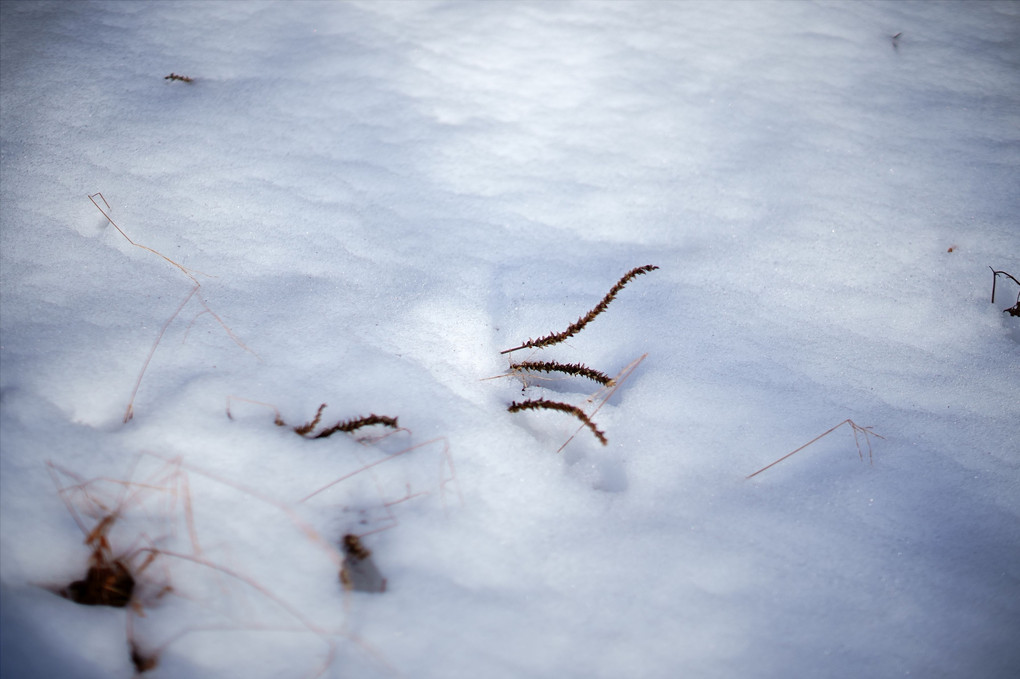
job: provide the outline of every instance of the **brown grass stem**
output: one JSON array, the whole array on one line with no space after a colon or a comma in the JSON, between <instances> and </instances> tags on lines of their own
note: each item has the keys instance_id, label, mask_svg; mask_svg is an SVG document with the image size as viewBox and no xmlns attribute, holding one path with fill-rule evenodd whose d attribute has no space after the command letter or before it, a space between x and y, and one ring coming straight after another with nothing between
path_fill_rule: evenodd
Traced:
<instances>
[{"instance_id":1,"label":"brown grass stem","mask_svg":"<svg viewBox=\"0 0 1020 679\"><path fill-rule=\"evenodd\" d=\"M871 435L884 439L884 437L873 432L870 427L862 427L858 425L850 419L843 421L794 450L744 478L749 479L761 473L792 456L826 436L845 424L849 424L852 428L860 459L863 461L863 454L858 436L859 433L863 435L868 448L869 456L869 462L873 463L872 450L869 437Z\"/></svg>"},{"instance_id":2,"label":"brown grass stem","mask_svg":"<svg viewBox=\"0 0 1020 679\"><path fill-rule=\"evenodd\" d=\"M635 277L660 268L654 265L646 265L632 269L628 272L614 285L603 299L593 308L564 331L547 335L538 339L530 339L518 346L499 353L505 354L526 348L537 348L549 346L562 342L580 332L584 327L605 310L627 283Z\"/></svg>"},{"instance_id":3,"label":"brown grass stem","mask_svg":"<svg viewBox=\"0 0 1020 679\"><path fill-rule=\"evenodd\" d=\"M528 372L556 372L586 378L607 387L613 384L612 378L602 372L580 363L566 364L553 361L527 361L510 365L511 373Z\"/></svg>"},{"instance_id":4,"label":"brown grass stem","mask_svg":"<svg viewBox=\"0 0 1020 679\"><path fill-rule=\"evenodd\" d=\"M604 433L597 428L588 415L579 408L570 404L540 398L516 402L512 402L508 408L509 412L519 412L525 410L554 410L570 414L582 421L603 445L607 445L608 441Z\"/></svg>"}]
</instances>

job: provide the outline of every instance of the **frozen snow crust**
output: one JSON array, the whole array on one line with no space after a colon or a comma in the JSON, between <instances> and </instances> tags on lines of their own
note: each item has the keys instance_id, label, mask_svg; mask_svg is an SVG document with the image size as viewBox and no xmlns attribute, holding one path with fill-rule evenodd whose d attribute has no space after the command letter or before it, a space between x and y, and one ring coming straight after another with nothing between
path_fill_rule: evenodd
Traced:
<instances>
[{"instance_id":1,"label":"frozen snow crust","mask_svg":"<svg viewBox=\"0 0 1020 679\"><path fill-rule=\"evenodd\" d=\"M0 361L0 660L4 677L132 677L131 642L151 677L1012 677L1020 673L1020 320L1001 312L1016 301L1017 286L1001 277L992 305L990 266L1020 276L1020 7L1016 3L30 2L0 2ZM648 354L593 418L609 441L602 444L584 426L564 411L506 412L510 402L543 397L593 410L597 385L579 377L505 378L511 359L586 364L612 375ZM53 593L83 578L102 537L139 572L130 607L83 606ZM661 268L632 280L586 329L555 346L500 355L528 338L562 330L590 309L626 271L649 263ZM344 534L358 535L387 584L383 593L344 590L339 577ZM398 416L402 432L376 426L313 440L294 433L324 402L322 426L360 415ZM846 425L752 479L748 475L846 419L885 438L857 439ZM123 233L192 272L129 243L87 198L100 191ZM118 509L109 531L86 535Z\"/></svg>"}]
</instances>

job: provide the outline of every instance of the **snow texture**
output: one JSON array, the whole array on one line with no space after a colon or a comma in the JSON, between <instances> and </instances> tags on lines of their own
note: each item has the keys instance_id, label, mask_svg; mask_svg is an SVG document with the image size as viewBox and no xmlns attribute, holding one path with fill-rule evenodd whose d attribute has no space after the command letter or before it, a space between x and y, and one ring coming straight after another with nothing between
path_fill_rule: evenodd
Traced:
<instances>
[{"instance_id":1,"label":"snow texture","mask_svg":"<svg viewBox=\"0 0 1020 679\"><path fill-rule=\"evenodd\" d=\"M129 643L156 663L150 677L1018 677L1020 665L1020 319L1007 314L1019 287L1001 275L991 304L992 266L1020 277L1020 4L879 2L5 2L0 3L2 98L0 469L3 677L132 677ZM613 375L648 354L592 418L610 441L604 448L569 412L506 412L511 401L545 397L594 411L596 385L575 376L506 376L511 359L583 363ZM53 593L84 576L101 533L138 578L131 607L83 606ZM500 355L528 338L562 330L594 306L627 270L650 263L661 268L633 279L587 328L558 346ZM384 592L345 591L338 578L345 534L358 535L387 584ZM293 432L326 402L320 427L369 413L398 417L402 432L380 426L309 440ZM849 418L848 423L751 480L746 476ZM83 543L105 516L113 524Z\"/></svg>"}]
</instances>

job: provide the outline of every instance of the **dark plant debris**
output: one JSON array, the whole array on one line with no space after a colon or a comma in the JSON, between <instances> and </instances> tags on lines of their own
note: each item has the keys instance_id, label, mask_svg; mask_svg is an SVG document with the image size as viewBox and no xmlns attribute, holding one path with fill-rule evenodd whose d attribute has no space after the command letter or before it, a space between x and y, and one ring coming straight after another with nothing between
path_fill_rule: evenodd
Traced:
<instances>
[{"instance_id":1,"label":"dark plant debris","mask_svg":"<svg viewBox=\"0 0 1020 679\"><path fill-rule=\"evenodd\" d=\"M625 274L610 290L607 294L596 306L570 326L564 332L552 333L538 339L530 339L519 346L500 352L502 355L526 348L538 348L550 346L562 342L580 332L584 327L605 310L627 283L635 277L660 268L654 265L646 265L641 267L636 267Z\"/></svg>"},{"instance_id":2,"label":"dark plant debris","mask_svg":"<svg viewBox=\"0 0 1020 679\"><path fill-rule=\"evenodd\" d=\"M600 431L588 415L579 408L570 404L540 398L519 402L512 402L508 408L511 413L527 410L554 410L570 414L582 421L603 445L607 445L608 441L604 433Z\"/></svg>"},{"instance_id":3,"label":"dark plant debris","mask_svg":"<svg viewBox=\"0 0 1020 679\"><path fill-rule=\"evenodd\" d=\"M342 544L345 558L339 576L344 589L376 593L386 592L387 580L383 577L372 559L372 552L363 544L358 536L352 534L348 534L343 537Z\"/></svg>"},{"instance_id":4,"label":"dark plant debris","mask_svg":"<svg viewBox=\"0 0 1020 679\"><path fill-rule=\"evenodd\" d=\"M519 363L511 363L510 368L512 372L557 372L585 378L607 387L614 384L613 379L604 373L580 363L566 364L553 361L527 361Z\"/></svg>"},{"instance_id":5,"label":"dark plant debris","mask_svg":"<svg viewBox=\"0 0 1020 679\"><path fill-rule=\"evenodd\" d=\"M989 266L993 273L993 282L991 298L991 302L994 303L996 290L996 284L998 276L1002 275L1007 277L1019 285L1020 285L1020 280L1005 271L998 271ZM1020 317L1020 292L1018 292L1016 304L1012 307L1003 310L1003 312L1015 317Z\"/></svg>"},{"instance_id":6,"label":"dark plant debris","mask_svg":"<svg viewBox=\"0 0 1020 679\"><path fill-rule=\"evenodd\" d=\"M293 431L303 437L316 439L328 437L337 432L351 433L361 428L376 425L382 425L395 429L399 429L398 418L381 415L372 414L341 421L330 427L323 429L314 435L310 435L319 424L327 404L323 403L319 407L313 419L301 426L293 427ZM278 426L287 426L281 417L277 416L274 423Z\"/></svg>"}]
</instances>

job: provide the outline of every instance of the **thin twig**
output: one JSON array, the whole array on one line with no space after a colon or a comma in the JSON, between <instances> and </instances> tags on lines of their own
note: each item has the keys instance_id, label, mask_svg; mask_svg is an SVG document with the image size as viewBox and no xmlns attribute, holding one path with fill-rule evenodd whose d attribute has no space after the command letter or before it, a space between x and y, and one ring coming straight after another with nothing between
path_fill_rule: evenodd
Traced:
<instances>
[{"instance_id":1,"label":"thin twig","mask_svg":"<svg viewBox=\"0 0 1020 679\"><path fill-rule=\"evenodd\" d=\"M132 391L130 399L122 422L126 423L133 418L133 407L135 399L146 370L168 327L198 290L200 286L196 281L195 285L175 311L166 321L161 328L144 362Z\"/></svg>"}]
</instances>

